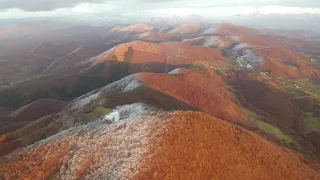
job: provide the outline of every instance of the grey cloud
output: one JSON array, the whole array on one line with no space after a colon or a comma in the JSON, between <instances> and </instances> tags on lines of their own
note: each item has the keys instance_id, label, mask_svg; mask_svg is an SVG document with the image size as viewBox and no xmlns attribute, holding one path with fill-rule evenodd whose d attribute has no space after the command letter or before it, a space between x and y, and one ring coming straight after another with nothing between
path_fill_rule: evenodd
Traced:
<instances>
[{"instance_id":1,"label":"grey cloud","mask_svg":"<svg viewBox=\"0 0 320 180\"><path fill-rule=\"evenodd\" d=\"M60 8L64 8L73 7L81 3L103 3L108 2L119 3L119 9L123 8L125 9L131 8L142 9L152 9L174 7L182 7L180 8L189 7L197 7L201 6L206 7L217 7L240 6L255 6L278 5L284 6L307 7L320 8L320 0L196 0L198 1L192 0L0 0L0 10L6 9L15 8L21 9L27 11L47 11L54 10ZM123 5L128 6L124 8Z\"/></svg>"},{"instance_id":2,"label":"grey cloud","mask_svg":"<svg viewBox=\"0 0 320 180\"><path fill-rule=\"evenodd\" d=\"M107 0L0 0L0 9L5 9L16 8L21 9L27 11L47 11L54 10L60 8L64 8L73 7L81 3L102 3L106 1Z\"/></svg>"},{"instance_id":3,"label":"grey cloud","mask_svg":"<svg viewBox=\"0 0 320 180\"><path fill-rule=\"evenodd\" d=\"M136 0L150 3L159 2L171 2L178 3L182 6L187 6L191 4L193 5L202 4L205 6L209 6L211 7L213 6L218 7L239 6L266 6L275 5L284 6L301 7L320 8L320 0L196 0L146 0Z\"/></svg>"},{"instance_id":4,"label":"grey cloud","mask_svg":"<svg viewBox=\"0 0 320 180\"><path fill-rule=\"evenodd\" d=\"M275 5L284 6L301 7L305 7L316 8L320 7L320 1L318 0L209 0L197 1L185 0L183 1L196 2L205 2L204 4L209 6L212 7L220 7L239 6L271 6ZM171 0L176 2L178 0ZM147 1L149 0L144 0ZM196 4L198 3L193 3Z\"/></svg>"},{"instance_id":5,"label":"grey cloud","mask_svg":"<svg viewBox=\"0 0 320 180\"><path fill-rule=\"evenodd\" d=\"M277 1L279 2L279 5L292 6L302 7L319 8L320 6L320 1L318 0L285 0L281 1Z\"/></svg>"}]
</instances>

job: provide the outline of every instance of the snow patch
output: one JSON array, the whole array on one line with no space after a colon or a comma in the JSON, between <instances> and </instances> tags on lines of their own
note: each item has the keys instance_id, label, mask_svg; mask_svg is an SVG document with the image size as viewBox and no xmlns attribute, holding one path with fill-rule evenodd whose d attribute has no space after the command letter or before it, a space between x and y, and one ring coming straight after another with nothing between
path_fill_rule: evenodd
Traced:
<instances>
[{"instance_id":1,"label":"snow patch","mask_svg":"<svg viewBox=\"0 0 320 180\"><path fill-rule=\"evenodd\" d=\"M255 53L249 50L246 50L243 55L237 58L236 60L239 64L240 67L250 69L257 68L263 64L264 62L264 58L255 54Z\"/></svg>"},{"instance_id":2,"label":"snow patch","mask_svg":"<svg viewBox=\"0 0 320 180\"><path fill-rule=\"evenodd\" d=\"M240 40L239 36L229 36L228 39L232 41L237 42Z\"/></svg>"},{"instance_id":3,"label":"snow patch","mask_svg":"<svg viewBox=\"0 0 320 180\"><path fill-rule=\"evenodd\" d=\"M209 29L208 29L203 33L208 34L214 33L216 28L214 27Z\"/></svg>"},{"instance_id":4,"label":"snow patch","mask_svg":"<svg viewBox=\"0 0 320 180\"><path fill-rule=\"evenodd\" d=\"M237 45L232 49L236 51L247 49L251 46L251 45L247 43L242 43Z\"/></svg>"},{"instance_id":5,"label":"snow patch","mask_svg":"<svg viewBox=\"0 0 320 180\"><path fill-rule=\"evenodd\" d=\"M120 119L119 111L115 110L114 111L107 115L102 119L105 121L114 122L118 122Z\"/></svg>"},{"instance_id":6,"label":"snow patch","mask_svg":"<svg viewBox=\"0 0 320 180\"><path fill-rule=\"evenodd\" d=\"M92 94L84 95L74 100L72 105L71 105L70 109L74 110L78 109L82 109L86 106L95 101L99 100L100 96L101 97L100 93L94 93L96 94Z\"/></svg>"},{"instance_id":7,"label":"snow patch","mask_svg":"<svg viewBox=\"0 0 320 180\"><path fill-rule=\"evenodd\" d=\"M143 103L134 103L134 104L119 106L115 108L119 115L119 119L122 120L120 119L134 118L138 117L142 115L149 115L153 112L161 111L154 107Z\"/></svg>"},{"instance_id":8,"label":"snow patch","mask_svg":"<svg viewBox=\"0 0 320 180\"><path fill-rule=\"evenodd\" d=\"M218 41L221 37L219 36L213 36L205 38L203 45L206 47L210 47L208 46L212 45Z\"/></svg>"},{"instance_id":9,"label":"snow patch","mask_svg":"<svg viewBox=\"0 0 320 180\"><path fill-rule=\"evenodd\" d=\"M181 74L187 70L183 68L178 68L176 69L175 69L169 72L168 74L172 75L176 75Z\"/></svg>"},{"instance_id":10,"label":"snow patch","mask_svg":"<svg viewBox=\"0 0 320 180\"><path fill-rule=\"evenodd\" d=\"M140 88L143 84L143 83L135 79L129 83L122 91L123 92L128 92L138 88L139 86Z\"/></svg>"}]
</instances>

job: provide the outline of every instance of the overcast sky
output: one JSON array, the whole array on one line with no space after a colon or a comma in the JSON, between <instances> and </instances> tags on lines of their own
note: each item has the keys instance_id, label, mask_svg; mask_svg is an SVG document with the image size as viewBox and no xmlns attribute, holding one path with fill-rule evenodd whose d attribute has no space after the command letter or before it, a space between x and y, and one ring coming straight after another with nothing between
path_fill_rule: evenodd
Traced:
<instances>
[{"instance_id":1,"label":"overcast sky","mask_svg":"<svg viewBox=\"0 0 320 180\"><path fill-rule=\"evenodd\" d=\"M235 14L248 14L257 11L264 13L282 13L286 14L299 13L313 13L320 14L320 0L0 0L0 18L8 18L17 17L15 18L34 16L44 16L89 14L102 13L106 14L119 13L119 15L129 15L145 14L149 16L163 16L182 15L198 14L204 16L231 16Z\"/></svg>"}]
</instances>

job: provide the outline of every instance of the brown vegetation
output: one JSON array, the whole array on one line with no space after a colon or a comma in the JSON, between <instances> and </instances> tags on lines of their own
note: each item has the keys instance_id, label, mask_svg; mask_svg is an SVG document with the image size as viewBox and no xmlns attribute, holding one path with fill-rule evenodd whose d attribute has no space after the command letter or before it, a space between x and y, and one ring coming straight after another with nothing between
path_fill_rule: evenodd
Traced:
<instances>
[{"instance_id":1,"label":"brown vegetation","mask_svg":"<svg viewBox=\"0 0 320 180\"><path fill-rule=\"evenodd\" d=\"M234 104L234 100L232 94L227 90L226 86L220 77L212 73L201 70L195 70L191 71L184 71L183 73L175 75L165 75L146 73L139 75L139 79L147 84L145 85L165 94L172 96L179 100L204 111L217 117L223 119L236 123L240 124L247 127L252 127L252 124L245 117L239 108Z\"/></svg>"},{"instance_id":2,"label":"brown vegetation","mask_svg":"<svg viewBox=\"0 0 320 180\"><path fill-rule=\"evenodd\" d=\"M214 27L209 31L206 32L208 33L212 33L223 36L232 36L249 35L257 34L261 33L261 31L256 29L246 27L237 25L230 24L224 23L226 24L219 24Z\"/></svg>"},{"instance_id":3,"label":"brown vegetation","mask_svg":"<svg viewBox=\"0 0 320 180\"><path fill-rule=\"evenodd\" d=\"M310 62L310 57L302 53L296 53L282 47L278 46L273 46L272 48L268 49L264 49L256 50L256 53L261 56L265 58L266 61L262 68L264 70L271 70L272 74L276 76L280 76L292 78L301 78L305 77L309 78L316 77L320 77L320 71L319 71L308 66Z\"/></svg>"},{"instance_id":4,"label":"brown vegetation","mask_svg":"<svg viewBox=\"0 0 320 180\"><path fill-rule=\"evenodd\" d=\"M187 24L183 25L179 27L168 32L168 33L173 34L192 34L199 33L200 31L200 27L198 25L190 24Z\"/></svg>"},{"instance_id":5,"label":"brown vegetation","mask_svg":"<svg viewBox=\"0 0 320 180\"><path fill-rule=\"evenodd\" d=\"M145 41L160 42L166 41L170 41L171 38L174 37L173 35L169 34L165 34L157 32L145 32L147 33L140 34L137 36L137 40L138 39Z\"/></svg>"},{"instance_id":6,"label":"brown vegetation","mask_svg":"<svg viewBox=\"0 0 320 180\"><path fill-rule=\"evenodd\" d=\"M133 25L126 27L123 28L119 27L114 28L110 31L126 31L130 32L141 33L148 32L152 30L152 27L145 24L136 24L134 25Z\"/></svg>"},{"instance_id":7,"label":"brown vegetation","mask_svg":"<svg viewBox=\"0 0 320 180\"><path fill-rule=\"evenodd\" d=\"M199 61L206 62L221 60L224 60L224 58L221 51L220 50L199 46L192 46L186 45L182 43L170 42L166 42L168 43L161 43L160 45L163 49L163 50L166 55L166 63L171 65L175 65L192 64Z\"/></svg>"},{"instance_id":8,"label":"brown vegetation","mask_svg":"<svg viewBox=\"0 0 320 180\"><path fill-rule=\"evenodd\" d=\"M295 152L278 146L249 131L207 114L196 112L175 112L169 115L156 113L151 116L141 116L110 125L102 122L95 122L89 126L77 127L77 131L67 131L28 148L19 150L11 155L2 158L0 162L0 174L3 179L47 179L51 178L68 179L119 179L123 178L134 179L183 179L187 178L198 179L232 179L236 177L240 179L320 179L319 167Z\"/></svg>"},{"instance_id":9,"label":"brown vegetation","mask_svg":"<svg viewBox=\"0 0 320 180\"><path fill-rule=\"evenodd\" d=\"M253 133L236 126L231 125L216 118L205 114L192 112L177 112L165 120L162 133L159 134L160 139L153 139L153 145L149 151L155 153L150 156L146 152L145 158L140 166L140 170L134 179L235 179L302 179L315 179L320 178L319 167L315 166L299 154L285 148L277 147L277 145L266 140Z\"/></svg>"}]
</instances>

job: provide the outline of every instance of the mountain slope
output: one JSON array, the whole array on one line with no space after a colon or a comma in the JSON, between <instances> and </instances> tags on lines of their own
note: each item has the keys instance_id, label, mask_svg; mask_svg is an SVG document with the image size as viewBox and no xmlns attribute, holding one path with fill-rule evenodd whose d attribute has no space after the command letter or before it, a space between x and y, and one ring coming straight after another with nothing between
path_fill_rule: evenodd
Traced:
<instances>
[{"instance_id":1,"label":"mountain slope","mask_svg":"<svg viewBox=\"0 0 320 180\"><path fill-rule=\"evenodd\" d=\"M185 24L181 26L168 32L170 34L192 34L199 33L201 29L200 28L199 26L192 24Z\"/></svg>"},{"instance_id":2,"label":"mountain slope","mask_svg":"<svg viewBox=\"0 0 320 180\"><path fill-rule=\"evenodd\" d=\"M174 97L203 111L225 120L240 124L246 127L252 127L252 124L246 118L239 108L234 104L234 100L232 94L229 93L223 81L218 76L213 73L209 73L204 71L193 71L181 70L182 72L177 74L169 75L145 74L141 74L140 77L141 81L146 83L147 86Z\"/></svg>"},{"instance_id":3,"label":"mountain slope","mask_svg":"<svg viewBox=\"0 0 320 180\"><path fill-rule=\"evenodd\" d=\"M100 120L62 132L40 143L35 144L27 149L22 149L9 156L1 158L0 174L7 179L16 177L45 179L50 178L74 178L93 179L97 178L108 179L118 179L125 176L130 179L153 179L193 177L199 179L208 178L229 179L236 175L241 179L254 179L258 178L269 179L275 178L280 179L286 178L293 179L318 179L320 175L318 171L319 167L314 165L299 155L289 150L281 148L244 129L229 124L211 116L200 113L185 112L163 113L159 112L153 115L147 112L152 109L145 108L140 115L124 119L118 123L110 125ZM169 172L168 166L172 167ZM24 157L21 161L20 157Z\"/></svg>"}]
</instances>

